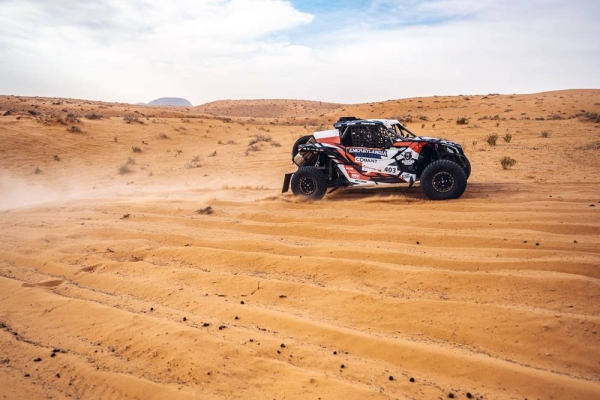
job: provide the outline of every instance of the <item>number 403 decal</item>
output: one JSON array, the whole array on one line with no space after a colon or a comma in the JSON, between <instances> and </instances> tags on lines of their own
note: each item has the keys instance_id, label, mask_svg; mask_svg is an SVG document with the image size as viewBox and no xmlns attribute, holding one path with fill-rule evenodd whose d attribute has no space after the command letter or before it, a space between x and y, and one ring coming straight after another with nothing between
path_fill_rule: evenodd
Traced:
<instances>
[{"instance_id":1,"label":"number 403 decal","mask_svg":"<svg viewBox=\"0 0 600 400\"><path fill-rule=\"evenodd\" d=\"M397 167L391 166L387 166L383 168L383 172L391 174L398 174Z\"/></svg>"}]
</instances>

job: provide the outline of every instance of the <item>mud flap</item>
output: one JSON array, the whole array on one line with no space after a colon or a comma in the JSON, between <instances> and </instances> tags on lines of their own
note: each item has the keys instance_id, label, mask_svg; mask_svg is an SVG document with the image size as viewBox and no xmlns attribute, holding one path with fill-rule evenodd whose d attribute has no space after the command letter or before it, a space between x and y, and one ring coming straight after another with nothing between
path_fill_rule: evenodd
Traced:
<instances>
[{"instance_id":1,"label":"mud flap","mask_svg":"<svg viewBox=\"0 0 600 400\"><path fill-rule=\"evenodd\" d=\"M287 173L289 174L285 174L282 190L282 193L285 193L289 191L290 181L293 174L294 173Z\"/></svg>"}]
</instances>

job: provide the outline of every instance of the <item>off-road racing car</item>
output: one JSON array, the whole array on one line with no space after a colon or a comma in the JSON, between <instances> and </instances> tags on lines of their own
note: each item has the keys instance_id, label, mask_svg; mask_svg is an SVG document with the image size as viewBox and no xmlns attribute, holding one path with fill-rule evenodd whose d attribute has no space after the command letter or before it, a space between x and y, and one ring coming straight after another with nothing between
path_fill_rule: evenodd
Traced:
<instances>
[{"instance_id":1,"label":"off-road racing car","mask_svg":"<svg viewBox=\"0 0 600 400\"><path fill-rule=\"evenodd\" d=\"M344 117L334 124L335 129L316 132L297 140L292 149L292 162L298 166L297 172L285 175L282 193L287 192L291 183L292 192L296 195L314 199L321 199L330 187L329 193L346 186L361 186L400 183L408 183L410 187L418 180L425 195L432 200L454 199L460 197L466 188L471 169L470 162L466 157L460 144L443 139L417 136L396 120L384 119L371 119L365 120L352 117Z\"/></svg>"}]
</instances>

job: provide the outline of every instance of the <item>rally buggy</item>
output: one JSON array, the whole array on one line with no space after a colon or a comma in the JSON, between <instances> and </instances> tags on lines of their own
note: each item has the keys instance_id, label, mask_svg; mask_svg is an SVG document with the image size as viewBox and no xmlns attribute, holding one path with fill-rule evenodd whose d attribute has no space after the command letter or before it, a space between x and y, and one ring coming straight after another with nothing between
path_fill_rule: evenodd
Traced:
<instances>
[{"instance_id":1,"label":"rally buggy","mask_svg":"<svg viewBox=\"0 0 600 400\"><path fill-rule=\"evenodd\" d=\"M344 117L334 124L334 130L321 131L299 138L292 148L292 161L299 167L295 173L286 174L282 191L287 192L291 186L294 195L320 200L330 188L329 193L346 186L361 186L400 183L408 183L410 187L418 180L424 193L431 200L455 199L461 196L466 188L471 169L470 162L466 157L460 144L442 139L416 136L397 120L372 119L364 120L353 117Z\"/></svg>"}]
</instances>

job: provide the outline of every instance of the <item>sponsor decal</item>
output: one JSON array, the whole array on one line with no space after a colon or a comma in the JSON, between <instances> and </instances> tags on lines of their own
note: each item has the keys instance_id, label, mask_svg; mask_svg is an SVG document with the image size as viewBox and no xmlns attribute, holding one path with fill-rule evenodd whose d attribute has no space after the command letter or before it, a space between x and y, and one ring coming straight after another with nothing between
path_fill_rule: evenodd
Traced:
<instances>
[{"instance_id":1,"label":"sponsor decal","mask_svg":"<svg viewBox=\"0 0 600 400\"><path fill-rule=\"evenodd\" d=\"M401 161L403 165L412 165L416 162L415 161L413 158L412 152L409 150L408 150L404 152L402 161Z\"/></svg>"},{"instance_id":2,"label":"sponsor decal","mask_svg":"<svg viewBox=\"0 0 600 400\"><path fill-rule=\"evenodd\" d=\"M416 176L417 175L404 172L404 173L401 174L401 178L408 182L412 179L414 181L416 180Z\"/></svg>"},{"instance_id":3,"label":"sponsor decal","mask_svg":"<svg viewBox=\"0 0 600 400\"><path fill-rule=\"evenodd\" d=\"M356 157L355 160L359 163L377 163L379 159L377 158L370 158L360 157Z\"/></svg>"},{"instance_id":4,"label":"sponsor decal","mask_svg":"<svg viewBox=\"0 0 600 400\"><path fill-rule=\"evenodd\" d=\"M353 148L349 149L350 154L351 153L356 157L373 158L377 159L381 159L383 157L387 157L387 151L385 150L368 149L358 148Z\"/></svg>"}]
</instances>

